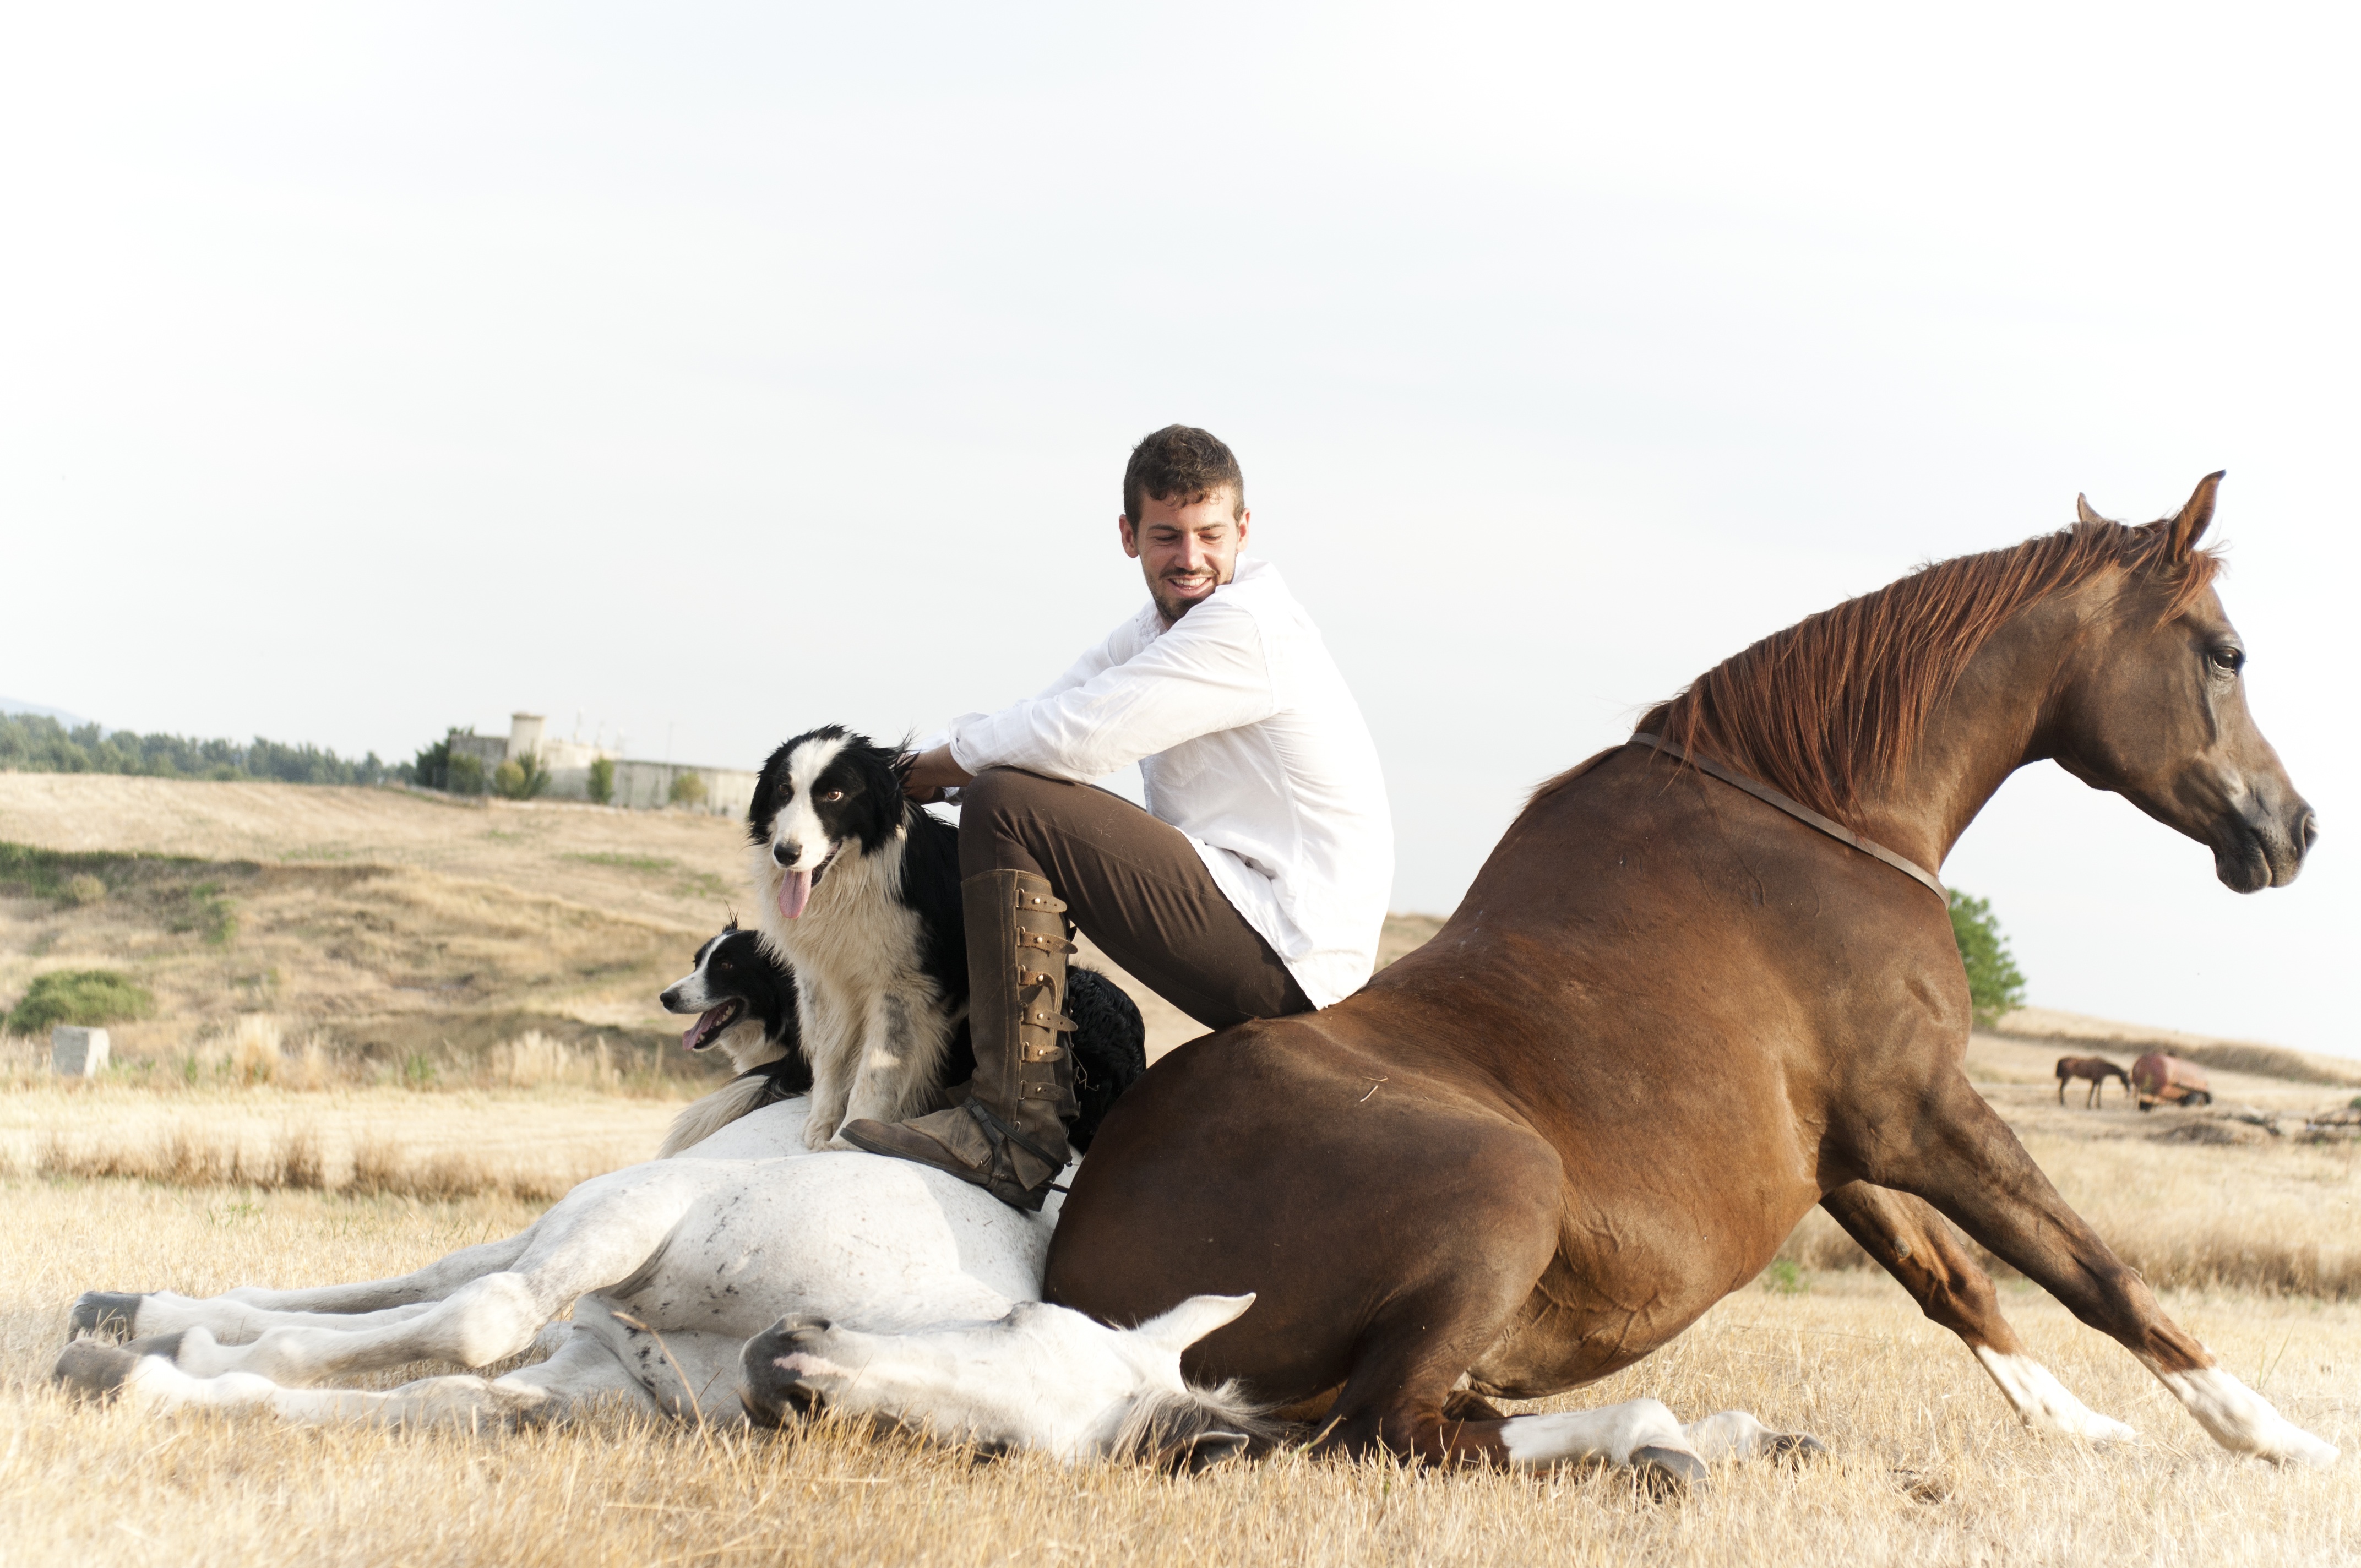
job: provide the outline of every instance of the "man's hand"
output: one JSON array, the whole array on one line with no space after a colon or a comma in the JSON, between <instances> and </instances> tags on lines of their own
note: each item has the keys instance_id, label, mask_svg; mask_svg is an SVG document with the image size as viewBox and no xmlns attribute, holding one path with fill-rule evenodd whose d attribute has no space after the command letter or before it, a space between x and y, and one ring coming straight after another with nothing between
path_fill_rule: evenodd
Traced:
<instances>
[{"instance_id":1,"label":"man's hand","mask_svg":"<svg viewBox=\"0 0 2361 1568\"><path fill-rule=\"evenodd\" d=\"M911 762L905 777L904 791L906 797L921 804L939 801L945 789L962 786L972 782L972 776L959 766L952 757L950 747L945 744L917 755Z\"/></svg>"}]
</instances>

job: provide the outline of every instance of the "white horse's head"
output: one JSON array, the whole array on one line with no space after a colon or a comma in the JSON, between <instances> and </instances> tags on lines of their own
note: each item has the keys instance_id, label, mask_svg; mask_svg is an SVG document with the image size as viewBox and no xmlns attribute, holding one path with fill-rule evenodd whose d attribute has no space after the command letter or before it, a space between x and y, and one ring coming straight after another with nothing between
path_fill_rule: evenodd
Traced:
<instances>
[{"instance_id":1,"label":"white horse's head","mask_svg":"<svg viewBox=\"0 0 2361 1568\"><path fill-rule=\"evenodd\" d=\"M1213 1389L1192 1387L1180 1375L1180 1352L1245 1311L1255 1297L1199 1295L1132 1329L1111 1329L1070 1308L1024 1301L994 1321L943 1325L899 1334L870 1334L812 1319L789 1317L748 1342L743 1353L741 1398L753 1420L768 1424L824 1410L887 1420L991 1449L1038 1448L1069 1461L1104 1456L1137 1457L1169 1467L1195 1469L1242 1452L1271 1430L1262 1413L1228 1385Z\"/></svg>"}]
</instances>

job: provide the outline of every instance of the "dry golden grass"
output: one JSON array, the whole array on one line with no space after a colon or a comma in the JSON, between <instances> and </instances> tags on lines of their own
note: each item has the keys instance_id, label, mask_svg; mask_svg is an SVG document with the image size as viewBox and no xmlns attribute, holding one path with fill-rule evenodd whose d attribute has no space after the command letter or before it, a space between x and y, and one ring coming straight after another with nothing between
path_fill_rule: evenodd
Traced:
<instances>
[{"instance_id":1,"label":"dry golden grass","mask_svg":"<svg viewBox=\"0 0 2361 1568\"><path fill-rule=\"evenodd\" d=\"M617 1416L565 1430L479 1435L317 1431L194 1415L158 1419L67 1405L46 1384L73 1294L85 1288L162 1285L204 1293L258 1279L287 1285L387 1274L522 1225L534 1209L505 1198L444 1203L298 1192L253 1193L19 1179L0 1182L0 1559L30 1563L1657 1563L1850 1566L1897 1563L2272 1563L2352 1561L2361 1548L2349 1470L2281 1473L2222 1455L2126 1357L2027 1288L2008 1290L2008 1308L2037 1354L2093 1405L2138 1425L2149 1441L2137 1452L2101 1453L2023 1432L1954 1339L1924 1321L1882 1275L1813 1277L1800 1294L1741 1291L1666 1351L1565 1405L1653 1395L1686 1415L1736 1406L1828 1440L1835 1457L1796 1474L1758 1465L1726 1468L1709 1497L1674 1506L1642 1502L1619 1476L1438 1475L1288 1458L1175 1482L1112 1464L1069 1472L1033 1459L979 1465L959 1452L849 1432L698 1433ZM2170 1308L2294 1417L2350 1450L2361 1435L2353 1393L2361 1365L2361 1307L2180 1294Z\"/></svg>"}]
</instances>

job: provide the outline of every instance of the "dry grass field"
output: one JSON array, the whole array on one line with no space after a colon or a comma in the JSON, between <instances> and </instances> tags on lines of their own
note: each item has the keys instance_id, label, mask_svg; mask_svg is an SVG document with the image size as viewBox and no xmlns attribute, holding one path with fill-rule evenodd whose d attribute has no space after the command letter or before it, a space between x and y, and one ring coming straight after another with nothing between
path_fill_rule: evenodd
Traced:
<instances>
[{"instance_id":1,"label":"dry grass field","mask_svg":"<svg viewBox=\"0 0 2361 1568\"><path fill-rule=\"evenodd\" d=\"M2191 1112L2058 1107L2048 1063L2083 1021L2036 1020L2023 1038L1977 1037L1970 1069L2057 1182L2235 1371L2348 1454L2333 1472L2278 1472L2222 1454L2135 1364L2024 1280L2003 1276L2004 1304L2037 1354L2091 1405L2142 1430L2139 1448L2104 1452L2024 1432L1975 1365L1821 1218L1808 1217L1773 1267L1662 1354L1557 1406L1655 1396L1686 1417L1734 1406L1827 1440L1832 1455L1801 1470L1729 1466L1704 1497L1658 1505L1613 1475L1432 1475L1286 1457L1173 1481L1123 1465L1065 1470L829 1427L770 1434L654 1427L620 1414L561 1431L366 1433L69 1406L46 1380L81 1289L298 1285L393 1273L522 1225L580 1175L645 1157L696 1080L647 1065L676 1027L651 1000L723 915L737 861L735 828L714 819L559 806L462 806L388 792L0 775L0 841L103 858L106 896L81 904L26 883L0 887L0 1005L45 968L110 964L156 990L157 1016L119 1032L133 1066L92 1084L47 1080L36 1041L0 1046L0 1563L2361 1563L2361 1190L2354 1141L2303 1141L2303 1116L2349 1101L2352 1088L2216 1069L2218 1101L2278 1113L2280 1135ZM1158 1052L1191 1032L1168 1011L1150 1014ZM1413 917L1389 931L1398 949L1433 928ZM2180 1141L2209 1126L2240 1142Z\"/></svg>"}]
</instances>

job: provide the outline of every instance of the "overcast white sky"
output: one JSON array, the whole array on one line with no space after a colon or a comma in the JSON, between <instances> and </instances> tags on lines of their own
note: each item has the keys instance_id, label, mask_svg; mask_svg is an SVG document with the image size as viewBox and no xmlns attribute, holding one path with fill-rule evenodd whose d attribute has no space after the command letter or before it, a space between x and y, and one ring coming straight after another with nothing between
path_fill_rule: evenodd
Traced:
<instances>
[{"instance_id":1,"label":"overcast white sky","mask_svg":"<svg viewBox=\"0 0 2361 1568\"><path fill-rule=\"evenodd\" d=\"M1377 731L1397 810L1400 907L1447 911L1532 784L1625 732L1637 710L1755 637L1932 557L2003 544L2070 521L2077 489L2112 516L2156 517L2223 466L2229 607L2253 642L2252 704L2327 828L2298 886L2243 900L2215 884L2206 851L2046 767L2015 780L1953 856L1947 878L1994 899L2041 1004L2345 1053L2361 1052L2344 979L2361 934L2354 735L2356 93L2351 12L2212 6L1820 7L442 5L16 6L0 27L0 692L133 729L288 739L403 756L453 722L498 729L520 707L686 760L747 765L785 734L830 718L890 734L1028 693L1141 598L1113 534L1128 443L1174 419L1212 427L1242 455L1259 536L1324 628Z\"/></svg>"}]
</instances>

